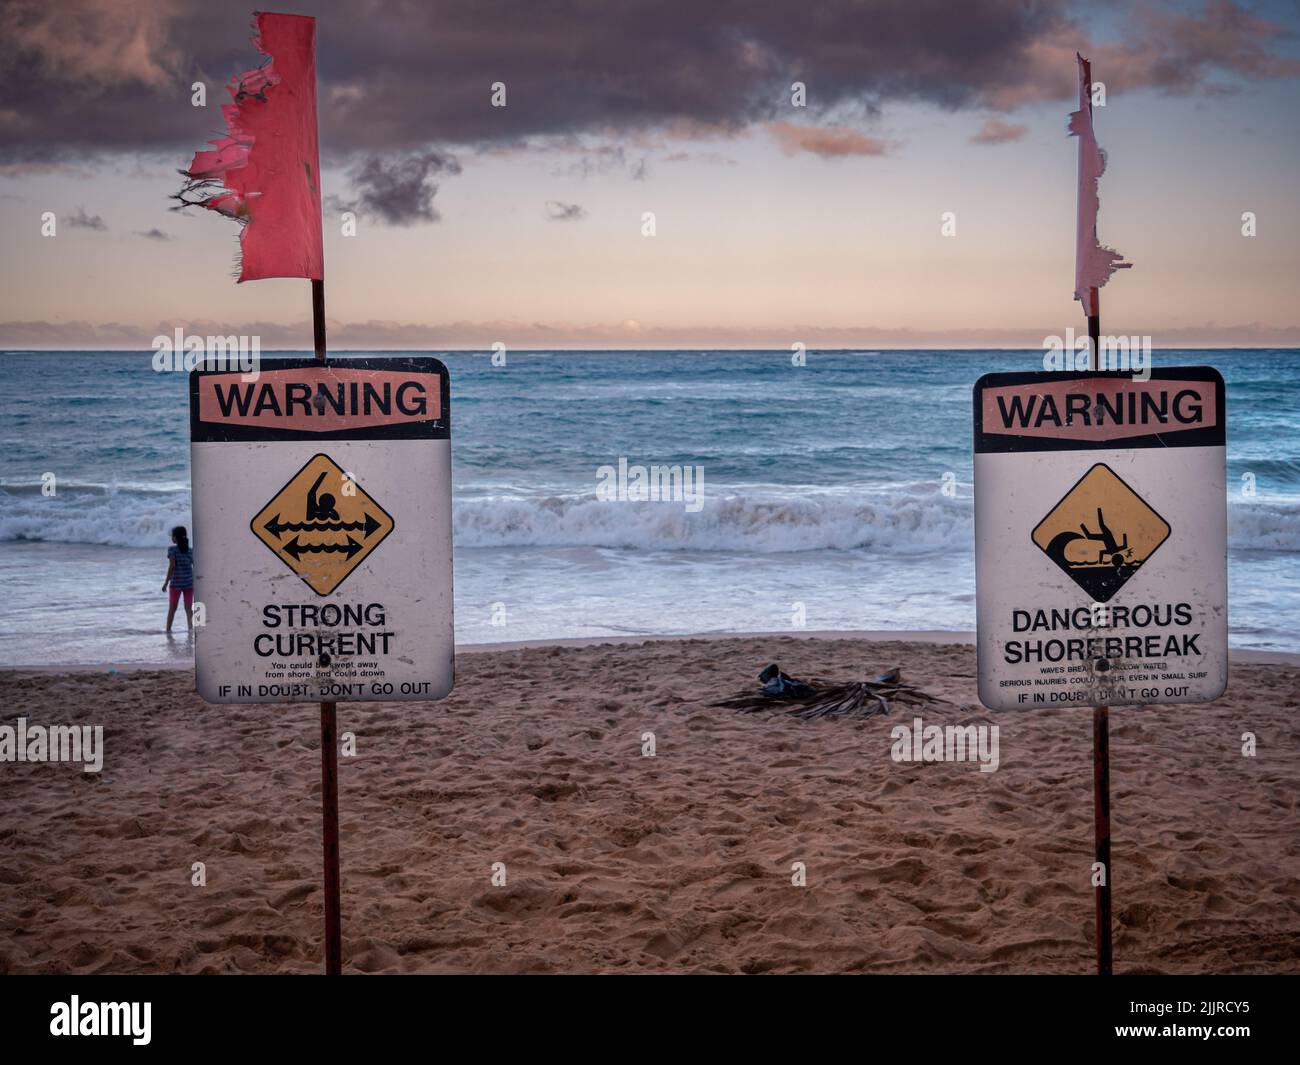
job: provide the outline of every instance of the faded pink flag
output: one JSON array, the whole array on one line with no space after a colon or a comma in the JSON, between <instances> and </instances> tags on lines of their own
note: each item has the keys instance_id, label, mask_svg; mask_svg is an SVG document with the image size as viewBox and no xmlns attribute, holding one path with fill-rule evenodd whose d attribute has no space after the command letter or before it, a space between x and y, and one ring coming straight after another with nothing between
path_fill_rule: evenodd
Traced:
<instances>
[{"instance_id":1,"label":"faded pink flag","mask_svg":"<svg viewBox=\"0 0 1300 1065\"><path fill-rule=\"evenodd\" d=\"M242 222L240 282L273 277L300 277L323 281L322 219L317 120L314 17L259 12L254 14L255 45L268 59L258 69L235 76L227 87L234 103L222 105L228 135L210 142L212 150L199 151L184 174L190 181L177 197L184 206L198 205Z\"/></svg>"},{"instance_id":2,"label":"faded pink flag","mask_svg":"<svg viewBox=\"0 0 1300 1065\"><path fill-rule=\"evenodd\" d=\"M1132 264L1124 261L1122 253L1100 243L1097 234L1097 221L1099 210L1098 184L1106 165L1106 155L1097 143L1093 127L1090 63L1077 53L1079 84L1079 110L1069 115L1068 135L1079 137L1075 280L1075 297L1083 303L1086 315L1098 315L1096 290L1103 286L1117 269L1131 268Z\"/></svg>"}]
</instances>

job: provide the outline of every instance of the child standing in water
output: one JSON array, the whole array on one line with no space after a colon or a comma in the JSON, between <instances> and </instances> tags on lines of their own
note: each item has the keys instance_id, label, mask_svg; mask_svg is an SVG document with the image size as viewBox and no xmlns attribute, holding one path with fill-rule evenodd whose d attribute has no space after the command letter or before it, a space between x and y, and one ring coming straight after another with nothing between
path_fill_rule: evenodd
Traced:
<instances>
[{"instance_id":1,"label":"child standing in water","mask_svg":"<svg viewBox=\"0 0 1300 1065\"><path fill-rule=\"evenodd\" d=\"M169 566L162 590L167 590L170 583L169 606L165 630L170 634L179 599L183 595L187 621L187 630L192 633L193 626L192 613L194 572L193 567L193 552L188 540L187 529L183 526L177 526L172 531L173 546L168 549Z\"/></svg>"}]
</instances>

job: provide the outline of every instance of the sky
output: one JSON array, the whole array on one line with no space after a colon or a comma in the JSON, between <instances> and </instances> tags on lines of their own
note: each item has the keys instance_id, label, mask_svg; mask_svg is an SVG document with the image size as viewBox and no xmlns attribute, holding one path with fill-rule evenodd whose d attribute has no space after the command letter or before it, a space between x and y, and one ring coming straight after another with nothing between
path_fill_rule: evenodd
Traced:
<instances>
[{"instance_id":1,"label":"sky","mask_svg":"<svg viewBox=\"0 0 1300 1065\"><path fill-rule=\"evenodd\" d=\"M752 0L400 2L328 2L277 8L317 16L327 310L331 349L767 348L1032 347L1083 322L1073 291L1076 143L1064 130L1075 101L1075 49L1089 57L1107 96L1094 121L1110 163L1101 183L1100 238L1135 264L1101 290L1105 332L1151 336L1154 346L1300 346L1300 5L1293 3L1019 0L780 3ZM304 280L234 281L238 226L205 210L172 211L190 156L221 131L226 81L259 62L242 5L181 0L6 0L0 7L0 225L3 229L0 348L147 348L159 333L260 335L263 350L310 347L310 288ZM496 82L505 84L506 107L491 106ZM343 234L344 210L356 214L356 235ZM195 82L205 85L206 107L192 106ZM806 85L806 106L795 106L792 83ZM1243 212L1255 215L1255 236L1243 236ZM46 211L57 219L55 236L41 234Z\"/></svg>"}]
</instances>

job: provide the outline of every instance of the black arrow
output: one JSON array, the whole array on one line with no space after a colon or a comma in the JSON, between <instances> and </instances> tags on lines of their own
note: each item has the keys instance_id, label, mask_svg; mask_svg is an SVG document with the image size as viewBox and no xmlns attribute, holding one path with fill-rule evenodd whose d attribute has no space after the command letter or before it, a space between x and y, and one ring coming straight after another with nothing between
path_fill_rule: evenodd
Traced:
<instances>
[{"instance_id":1,"label":"black arrow","mask_svg":"<svg viewBox=\"0 0 1300 1065\"><path fill-rule=\"evenodd\" d=\"M380 522L367 512L363 521L330 523L296 522L281 522L279 513L263 527L277 540L284 531L300 532L305 531L324 532L362 530L363 536L367 538L380 528Z\"/></svg>"},{"instance_id":2,"label":"black arrow","mask_svg":"<svg viewBox=\"0 0 1300 1065\"><path fill-rule=\"evenodd\" d=\"M349 535L346 544L331 544L309 545L300 544L296 536L289 543L283 546L281 550L297 561L305 553L341 553L346 555L349 559L362 549L362 545Z\"/></svg>"}]
</instances>

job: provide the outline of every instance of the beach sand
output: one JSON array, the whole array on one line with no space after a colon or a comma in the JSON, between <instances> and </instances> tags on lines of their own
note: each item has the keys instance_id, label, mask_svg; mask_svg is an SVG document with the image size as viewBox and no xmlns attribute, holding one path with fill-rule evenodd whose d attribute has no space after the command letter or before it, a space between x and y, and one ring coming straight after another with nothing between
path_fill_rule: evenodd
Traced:
<instances>
[{"instance_id":1,"label":"beach sand","mask_svg":"<svg viewBox=\"0 0 1300 1065\"><path fill-rule=\"evenodd\" d=\"M357 756L339 759L345 972L1092 972L1093 960L1091 713L1076 708L995 715L976 707L973 648L956 643L764 636L526 647L459 655L456 692L442 703L340 704L339 731L356 733ZM106 762L98 776L66 764L0 764L0 973L319 972L322 968L319 722L316 706L205 706L187 670L121 672L5 670L3 723L104 725ZM1235 660L1228 694L1214 705L1115 708L1111 722L1116 972L1300 972L1300 667ZM889 730L913 720L911 708L863 721L801 721L773 713L741 714L707 704L755 687L757 671L773 660L794 677L860 680L889 667L954 705L921 711L926 724L982 723L1000 726L1000 769L983 774L976 763L894 763ZM191 887L191 863L206 863L207 887ZM807 887L791 886L792 862L806 863ZM1256 757L1241 754L1245 731L1258 736ZM644 732L655 733L656 757L642 757ZM506 886L489 883L495 862L505 863Z\"/></svg>"}]
</instances>

